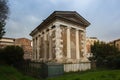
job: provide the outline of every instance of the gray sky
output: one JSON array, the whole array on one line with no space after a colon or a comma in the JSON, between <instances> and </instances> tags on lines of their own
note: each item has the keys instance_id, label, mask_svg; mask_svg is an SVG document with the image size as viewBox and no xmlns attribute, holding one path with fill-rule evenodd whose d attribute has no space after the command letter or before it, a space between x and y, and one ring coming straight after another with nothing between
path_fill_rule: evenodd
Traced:
<instances>
[{"instance_id":1,"label":"gray sky","mask_svg":"<svg viewBox=\"0 0 120 80\"><path fill-rule=\"evenodd\" d=\"M98 37L98 39L105 41L112 41L112 40L120 38L120 0L9 0L9 2L8 4L10 8L10 13L9 18L7 22L6 28L6 32L5 36L7 37L16 38L22 37L31 38L29 35L29 33L39 25L42 21L43 20L47 18L52 12L56 10L58 11L62 10L63 11L76 11L82 16L90 22L91 24L87 29L87 36L90 37Z\"/></svg>"}]
</instances>

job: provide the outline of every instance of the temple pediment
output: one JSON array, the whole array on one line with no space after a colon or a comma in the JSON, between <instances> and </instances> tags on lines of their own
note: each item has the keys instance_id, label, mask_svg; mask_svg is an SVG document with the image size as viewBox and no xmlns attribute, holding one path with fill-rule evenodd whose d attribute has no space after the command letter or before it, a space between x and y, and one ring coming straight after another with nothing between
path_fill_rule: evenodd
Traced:
<instances>
[{"instance_id":1,"label":"temple pediment","mask_svg":"<svg viewBox=\"0 0 120 80\"><path fill-rule=\"evenodd\" d=\"M75 22L85 27L89 26L90 24L87 20L80 15L75 11L57 11L53 12L50 16L50 17L55 16L57 16L65 19L75 23Z\"/></svg>"}]
</instances>

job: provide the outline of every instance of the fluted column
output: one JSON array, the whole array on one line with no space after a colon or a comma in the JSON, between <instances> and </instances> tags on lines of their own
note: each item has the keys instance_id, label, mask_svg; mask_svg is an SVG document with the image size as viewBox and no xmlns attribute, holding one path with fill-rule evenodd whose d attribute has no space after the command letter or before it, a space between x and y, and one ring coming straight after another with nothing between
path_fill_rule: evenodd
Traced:
<instances>
[{"instance_id":1,"label":"fluted column","mask_svg":"<svg viewBox=\"0 0 120 80\"><path fill-rule=\"evenodd\" d=\"M84 31L84 54L86 57L86 31Z\"/></svg>"},{"instance_id":2,"label":"fluted column","mask_svg":"<svg viewBox=\"0 0 120 80\"><path fill-rule=\"evenodd\" d=\"M37 58L37 37L35 37L35 61Z\"/></svg>"},{"instance_id":3,"label":"fluted column","mask_svg":"<svg viewBox=\"0 0 120 80\"><path fill-rule=\"evenodd\" d=\"M70 27L67 27L67 58L71 59L69 58L71 58L71 54L70 43Z\"/></svg>"},{"instance_id":4,"label":"fluted column","mask_svg":"<svg viewBox=\"0 0 120 80\"><path fill-rule=\"evenodd\" d=\"M82 33L83 39L82 43L83 43L82 47L83 47L82 51L83 55L82 61L84 62L89 61L86 54L86 32L84 30Z\"/></svg>"},{"instance_id":5,"label":"fluted column","mask_svg":"<svg viewBox=\"0 0 120 80\"><path fill-rule=\"evenodd\" d=\"M50 27L49 29L49 60L53 59L52 58L52 38L51 40L52 31Z\"/></svg>"},{"instance_id":6,"label":"fluted column","mask_svg":"<svg viewBox=\"0 0 120 80\"><path fill-rule=\"evenodd\" d=\"M46 61L47 58L47 54L46 45L47 35L46 37L46 32L44 30L44 58Z\"/></svg>"},{"instance_id":7,"label":"fluted column","mask_svg":"<svg viewBox=\"0 0 120 80\"><path fill-rule=\"evenodd\" d=\"M37 60L39 60L39 36L37 36Z\"/></svg>"},{"instance_id":8,"label":"fluted column","mask_svg":"<svg viewBox=\"0 0 120 80\"><path fill-rule=\"evenodd\" d=\"M32 60L35 60L35 39L33 37L33 44L32 42L33 46L33 51L32 56Z\"/></svg>"},{"instance_id":9,"label":"fluted column","mask_svg":"<svg viewBox=\"0 0 120 80\"><path fill-rule=\"evenodd\" d=\"M79 46L79 32L77 28L76 30L76 58L79 59L80 59L80 54L79 51L80 53Z\"/></svg>"},{"instance_id":10,"label":"fluted column","mask_svg":"<svg viewBox=\"0 0 120 80\"><path fill-rule=\"evenodd\" d=\"M60 26L61 25L57 24L55 26L55 46L56 44L55 48L56 60L59 62L61 62L61 59L63 56L61 48L62 47L64 46L61 44L61 35L62 29L61 31Z\"/></svg>"},{"instance_id":11,"label":"fluted column","mask_svg":"<svg viewBox=\"0 0 120 80\"><path fill-rule=\"evenodd\" d=\"M40 53L41 49L41 33L39 36L39 60L41 57L41 51Z\"/></svg>"},{"instance_id":12,"label":"fluted column","mask_svg":"<svg viewBox=\"0 0 120 80\"><path fill-rule=\"evenodd\" d=\"M84 32L81 32L82 37L81 42L82 51L81 49L82 52L82 56L84 53Z\"/></svg>"}]
</instances>

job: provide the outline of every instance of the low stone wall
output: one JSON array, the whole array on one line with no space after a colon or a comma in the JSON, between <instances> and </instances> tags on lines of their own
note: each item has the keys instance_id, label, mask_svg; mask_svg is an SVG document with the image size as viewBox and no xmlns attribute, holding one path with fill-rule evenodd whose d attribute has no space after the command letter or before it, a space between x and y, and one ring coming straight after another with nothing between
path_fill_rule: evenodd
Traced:
<instances>
[{"instance_id":1,"label":"low stone wall","mask_svg":"<svg viewBox=\"0 0 120 80\"><path fill-rule=\"evenodd\" d=\"M91 63L89 62L80 62L82 63L71 64L73 63L69 64L64 64L64 72L72 72L79 71L83 71L91 69Z\"/></svg>"},{"instance_id":2,"label":"low stone wall","mask_svg":"<svg viewBox=\"0 0 120 80\"><path fill-rule=\"evenodd\" d=\"M21 65L21 72L22 70L25 74L35 77L39 77L37 78L42 77L42 78L51 77L58 76L64 74L64 72L70 72L85 71L91 69L91 62L87 62L75 63L68 63L64 64L52 63L47 63L33 62L25 62L25 63Z\"/></svg>"}]
</instances>

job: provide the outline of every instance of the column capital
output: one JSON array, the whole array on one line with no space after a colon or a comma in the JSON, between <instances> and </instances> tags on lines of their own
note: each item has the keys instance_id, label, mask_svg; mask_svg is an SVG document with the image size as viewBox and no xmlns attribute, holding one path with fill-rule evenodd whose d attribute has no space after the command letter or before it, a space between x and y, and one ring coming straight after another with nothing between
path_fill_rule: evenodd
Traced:
<instances>
[{"instance_id":1,"label":"column capital","mask_svg":"<svg viewBox=\"0 0 120 80\"><path fill-rule=\"evenodd\" d=\"M51 37L52 34L52 30L51 32L52 28L51 27L47 28L49 29L49 34Z\"/></svg>"},{"instance_id":2,"label":"column capital","mask_svg":"<svg viewBox=\"0 0 120 80\"><path fill-rule=\"evenodd\" d=\"M39 33L40 37L42 34L43 33Z\"/></svg>"},{"instance_id":3,"label":"column capital","mask_svg":"<svg viewBox=\"0 0 120 80\"><path fill-rule=\"evenodd\" d=\"M52 26L47 28L50 30L52 29Z\"/></svg>"},{"instance_id":4,"label":"column capital","mask_svg":"<svg viewBox=\"0 0 120 80\"><path fill-rule=\"evenodd\" d=\"M60 25L61 24L57 23L56 22L55 27L59 27Z\"/></svg>"},{"instance_id":5,"label":"column capital","mask_svg":"<svg viewBox=\"0 0 120 80\"><path fill-rule=\"evenodd\" d=\"M32 37L32 40L35 40L35 37Z\"/></svg>"},{"instance_id":6,"label":"column capital","mask_svg":"<svg viewBox=\"0 0 120 80\"><path fill-rule=\"evenodd\" d=\"M77 32L78 31L81 29L75 28Z\"/></svg>"},{"instance_id":7,"label":"column capital","mask_svg":"<svg viewBox=\"0 0 120 80\"><path fill-rule=\"evenodd\" d=\"M56 22L52 25L58 26L62 23L59 22Z\"/></svg>"},{"instance_id":8,"label":"column capital","mask_svg":"<svg viewBox=\"0 0 120 80\"><path fill-rule=\"evenodd\" d=\"M67 26L67 29L71 29L71 27L69 26Z\"/></svg>"},{"instance_id":9,"label":"column capital","mask_svg":"<svg viewBox=\"0 0 120 80\"><path fill-rule=\"evenodd\" d=\"M46 31L46 29L42 31L45 33Z\"/></svg>"},{"instance_id":10,"label":"column capital","mask_svg":"<svg viewBox=\"0 0 120 80\"><path fill-rule=\"evenodd\" d=\"M82 31L85 33L86 33L86 30Z\"/></svg>"}]
</instances>

